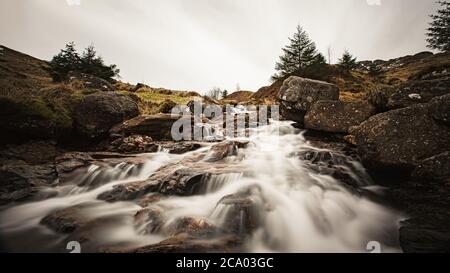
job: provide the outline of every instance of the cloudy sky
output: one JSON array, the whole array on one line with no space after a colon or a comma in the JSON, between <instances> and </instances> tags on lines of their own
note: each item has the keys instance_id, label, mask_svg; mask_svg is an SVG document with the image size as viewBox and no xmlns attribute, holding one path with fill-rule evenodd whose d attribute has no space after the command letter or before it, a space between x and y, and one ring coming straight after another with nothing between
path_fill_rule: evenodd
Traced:
<instances>
[{"instance_id":1,"label":"cloudy sky","mask_svg":"<svg viewBox=\"0 0 450 273\"><path fill-rule=\"evenodd\" d=\"M204 92L216 86L233 91L239 82L241 89L255 90L268 83L281 50L298 24L302 25L323 53L331 46L334 62L346 48L360 59L388 59L426 50L425 33L430 14L437 10L435 0L0 0L0 44L48 60L63 47L66 42L75 41L81 50L92 42L107 62L117 64L121 70L122 80L134 83L141 82L157 87ZM68 5L79 1L81 5Z\"/></svg>"}]
</instances>

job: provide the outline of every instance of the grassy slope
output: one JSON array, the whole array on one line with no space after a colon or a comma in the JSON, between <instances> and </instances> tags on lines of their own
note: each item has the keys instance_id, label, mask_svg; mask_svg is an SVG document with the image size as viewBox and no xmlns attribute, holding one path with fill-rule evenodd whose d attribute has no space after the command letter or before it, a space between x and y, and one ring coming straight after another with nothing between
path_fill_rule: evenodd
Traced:
<instances>
[{"instance_id":1,"label":"grassy slope","mask_svg":"<svg viewBox=\"0 0 450 273\"><path fill-rule=\"evenodd\" d=\"M342 71L335 66L326 66L296 73L295 75L325 81L336 84L340 88L342 101L354 101L366 99L370 91L376 89L387 89L394 90L395 87L407 81L420 79L424 75L437 71L445 70L450 71L450 53L433 55L420 53L413 56L407 56L392 60L386 61L380 61L383 70L376 75L369 74L367 70L361 69L356 69L349 72ZM277 93L285 78L276 81L271 85L262 88L252 96L252 100L260 102L274 102Z\"/></svg>"}]
</instances>

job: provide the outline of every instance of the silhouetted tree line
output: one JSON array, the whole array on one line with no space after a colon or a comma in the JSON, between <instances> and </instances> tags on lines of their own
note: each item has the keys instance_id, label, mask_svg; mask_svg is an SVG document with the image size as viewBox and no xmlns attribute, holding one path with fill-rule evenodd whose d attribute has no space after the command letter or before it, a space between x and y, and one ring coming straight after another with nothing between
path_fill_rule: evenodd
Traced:
<instances>
[{"instance_id":1,"label":"silhouetted tree line","mask_svg":"<svg viewBox=\"0 0 450 273\"><path fill-rule=\"evenodd\" d=\"M74 41L70 43L66 44L65 48L61 50L58 54L54 56L50 63L51 73L54 81L62 81L67 80L68 74L71 72L79 72L89 74L106 80L112 82L114 78L119 76L119 70L116 65L105 65L102 57L98 56L96 51L93 45L88 46L81 55L76 50Z\"/></svg>"}]
</instances>

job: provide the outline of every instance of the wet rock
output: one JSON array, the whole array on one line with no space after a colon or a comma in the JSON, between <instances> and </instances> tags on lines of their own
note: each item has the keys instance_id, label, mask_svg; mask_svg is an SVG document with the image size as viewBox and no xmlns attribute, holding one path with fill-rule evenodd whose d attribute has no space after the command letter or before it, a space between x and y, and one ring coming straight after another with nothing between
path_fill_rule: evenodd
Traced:
<instances>
[{"instance_id":1,"label":"wet rock","mask_svg":"<svg viewBox=\"0 0 450 273\"><path fill-rule=\"evenodd\" d=\"M236 156L238 153L238 149L240 148L244 148L247 146L248 142L231 141L224 141L220 143L213 145L203 160L207 162L215 162L223 159L230 156Z\"/></svg>"},{"instance_id":2,"label":"wet rock","mask_svg":"<svg viewBox=\"0 0 450 273\"><path fill-rule=\"evenodd\" d=\"M140 253L232 253L237 251L241 247L242 243L239 237L227 235L225 236L209 239L198 239L194 236L184 233L182 233L163 241L159 243L134 249L130 249L118 251L112 249L107 252L117 252Z\"/></svg>"},{"instance_id":3,"label":"wet rock","mask_svg":"<svg viewBox=\"0 0 450 273\"><path fill-rule=\"evenodd\" d=\"M352 127L351 134L355 136L358 152L362 158L366 166L374 170L390 170L395 169L397 174L409 175L412 170L424 159L441 153L450 150L450 129L436 122L429 113L429 104L418 104L413 106L391 111L374 116L357 127Z\"/></svg>"},{"instance_id":4,"label":"wet rock","mask_svg":"<svg viewBox=\"0 0 450 273\"><path fill-rule=\"evenodd\" d=\"M97 138L106 136L111 128L115 125L120 123L125 120L135 117L139 114L139 111L137 103L127 96L122 94L107 92L101 92L86 96L84 100L75 108L74 117L74 124L77 131L80 135L89 139Z\"/></svg>"},{"instance_id":5,"label":"wet rock","mask_svg":"<svg viewBox=\"0 0 450 273\"><path fill-rule=\"evenodd\" d=\"M165 223L165 220L163 216L163 212L161 208L154 206L152 207L148 207L141 210L137 212L134 218L134 223L137 228L141 233L148 234L156 233L160 231L162 227Z\"/></svg>"},{"instance_id":6,"label":"wet rock","mask_svg":"<svg viewBox=\"0 0 450 273\"><path fill-rule=\"evenodd\" d=\"M263 216L264 210L263 200L261 198L261 193L258 188L250 188L247 190L241 191L241 192L223 197L218 203L216 209L224 209L224 214L221 228L226 232L243 235L244 234L248 234L254 231L259 225Z\"/></svg>"},{"instance_id":7,"label":"wet rock","mask_svg":"<svg viewBox=\"0 0 450 273\"><path fill-rule=\"evenodd\" d=\"M165 143L161 143L159 144L162 149L167 151L171 154L183 154L189 152L194 151L202 147L203 146L199 143L191 142L169 142Z\"/></svg>"},{"instance_id":8,"label":"wet rock","mask_svg":"<svg viewBox=\"0 0 450 273\"><path fill-rule=\"evenodd\" d=\"M5 204L10 202L22 200L26 198L30 198L36 191L37 187L50 186L55 184L57 176L53 164L36 165L32 165L20 160L10 160L0 159L0 203Z\"/></svg>"},{"instance_id":9,"label":"wet rock","mask_svg":"<svg viewBox=\"0 0 450 273\"><path fill-rule=\"evenodd\" d=\"M97 198L111 202L121 200L133 200L143 198L149 193L160 193L166 195L170 195L187 196L204 193L205 184L211 176L216 175L234 173L239 173L243 172L242 168L237 166L235 162L225 162L220 160L212 162L204 161L205 156L205 152L201 153L195 153L178 162L172 163L162 167L145 181L132 182L115 186L113 190L102 193Z\"/></svg>"},{"instance_id":10,"label":"wet rock","mask_svg":"<svg viewBox=\"0 0 450 273\"><path fill-rule=\"evenodd\" d=\"M116 139L117 140L112 141L108 149L108 150L123 153L147 153L158 152L159 146L153 142L152 138L147 136L135 135L130 136Z\"/></svg>"},{"instance_id":11,"label":"wet rock","mask_svg":"<svg viewBox=\"0 0 450 273\"><path fill-rule=\"evenodd\" d=\"M375 114L375 108L367 102L352 102L330 101L318 101L311 106L305 117L305 128L315 130L334 133L347 133L349 128L360 124L371 116Z\"/></svg>"},{"instance_id":12,"label":"wet rock","mask_svg":"<svg viewBox=\"0 0 450 273\"><path fill-rule=\"evenodd\" d=\"M71 176L71 173L80 168L86 167L94 161L94 160L89 154L76 152L70 152L57 157L55 160L55 166L58 177L60 183L65 183L69 181Z\"/></svg>"},{"instance_id":13,"label":"wet rock","mask_svg":"<svg viewBox=\"0 0 450 273\"><path fill-rule=\"evenodd\" d=\"M198 218L192 217L180 217L168 225L165 229L165 233L171 236L177 235L181 233L185 233L197 236L198 237L211 235L217 232L216 227L210 223L205 219Z\"/></svg>"},{"instance_id":14,"label":"wet rock","mask_svg":"<svg viewBox=\"0 0 450 273\"><path fill-rule=\"evenodd\" d=\"M407 107L416 104L421 103L425 103L429 102L433 98L442 96L450 93L450 77L448 78L432 80L425 80L409 82L404 84L389 98L388 105L388 109L395 109Z\"/></svg>"},{"instance_id":15,"label":"wet rock","mask_svg":"<svg viewBox=\"0 0 450 273\"><path fill-rule=\"evenodd\" d=\"M280 115L286 119L295 121L303 124L305 115L312 105L314 103L320 100L339 100L339 88L335 85L329 83L313 80L292 76L287 79L284 82L278 93L277 98L280 104Z\"/></svg>"},{"instance_id":16,"label":"wet rock","mask_svg":"<svg viewBox=\"0 0 450 273\"><path fill-rule=\"evenodd\" d=\"M83 216L83 212L84 206L82 205L78 205L55 211L42 219L40 223L44 225L57 232L64 233L71 233L81 226L87 223L89 221Z\"/></svg>"}]
</instances>

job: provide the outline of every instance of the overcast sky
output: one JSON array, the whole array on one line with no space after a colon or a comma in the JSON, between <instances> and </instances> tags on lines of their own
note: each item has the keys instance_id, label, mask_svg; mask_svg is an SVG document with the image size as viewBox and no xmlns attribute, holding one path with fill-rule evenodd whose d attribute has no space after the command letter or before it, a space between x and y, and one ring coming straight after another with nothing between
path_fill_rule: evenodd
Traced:
<instances>
[{"instance_id":1,"label":"overcast sky","mask_svg":"<svg viewBox=\"0 0 450 273\"><path fill-rule=\"evenodd\" d=\"M49 61L68 41L75 41L80 50L92 43L108 63L116 63L121 70L122 80L134 83L141 82L157 87L204 92L216 86L233 91L238 82L242 89L254 91L268 83L281 50L295 30L297 24L301 24L323 53L331 46L334 61L347 49L360 59L389 59L426 50L425 34L429 16L438 8L434 0L0 0L0 44ZM78 1L81 5L68 5Z\"/></svg>"}]
</instances>

